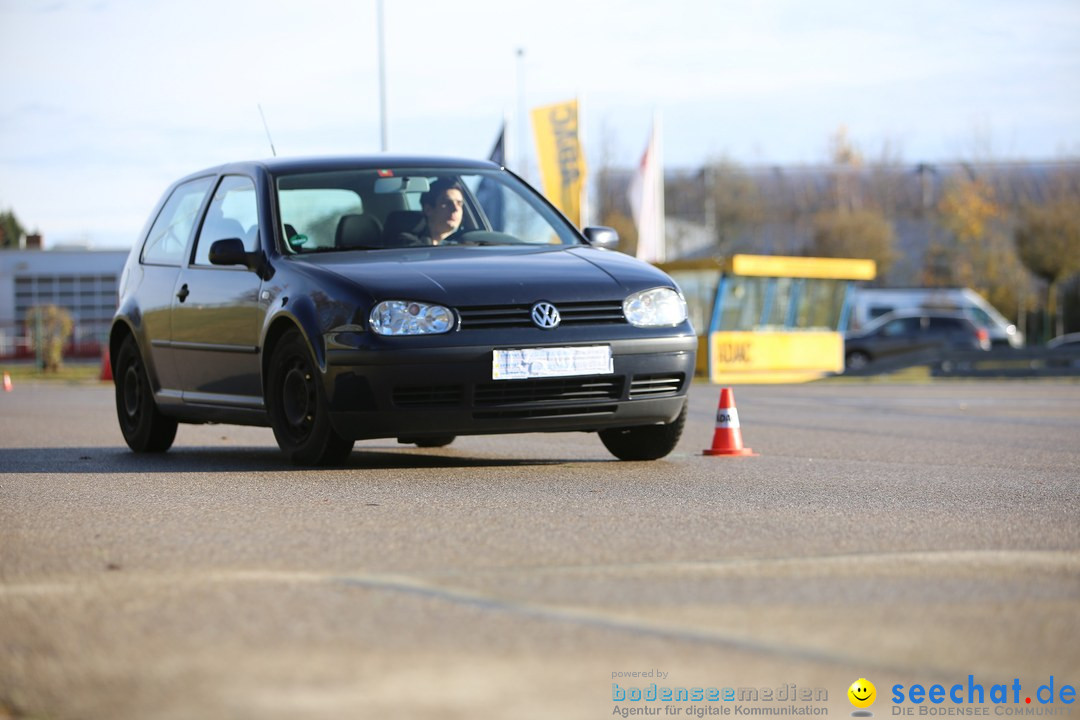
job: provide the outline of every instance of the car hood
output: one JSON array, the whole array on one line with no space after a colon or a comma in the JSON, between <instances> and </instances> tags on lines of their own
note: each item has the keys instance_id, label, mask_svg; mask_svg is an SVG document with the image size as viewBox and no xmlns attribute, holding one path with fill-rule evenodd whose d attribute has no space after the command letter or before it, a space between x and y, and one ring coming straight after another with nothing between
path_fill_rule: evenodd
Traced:
<instances>
[{"instance_id":1,"label":"car hood","mask_svg":"<svg viewBox=\"0 0 1080 720\"><path fill-rule=\"evenodd\" d=\"M625 254L583 246L547 248L497 247L470 247L466 246L357 251L314 255L293 260L334 273L359 285L375 299L412 299L462 306L533 303L540 300L565 301L620 300L631 292L657 286L673 286L672 281L661 271Z\"/></svg>"}]
</instances>

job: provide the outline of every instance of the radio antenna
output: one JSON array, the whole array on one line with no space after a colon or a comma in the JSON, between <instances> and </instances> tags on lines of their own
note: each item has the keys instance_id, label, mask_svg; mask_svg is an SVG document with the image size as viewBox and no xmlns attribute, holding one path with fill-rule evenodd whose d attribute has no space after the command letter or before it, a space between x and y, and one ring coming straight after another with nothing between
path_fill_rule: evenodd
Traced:
<instances>
[{"instance_id":1,"label":"radio antenna","mask_svg":"<svg viewBox=\"0 0 1080 720\"><path fill-rule=\"evenodd\" d=\"M273 156L276 157L276 152L267 122L260 102L257 106L264 126Z\"/></svg>"}]
</instances>

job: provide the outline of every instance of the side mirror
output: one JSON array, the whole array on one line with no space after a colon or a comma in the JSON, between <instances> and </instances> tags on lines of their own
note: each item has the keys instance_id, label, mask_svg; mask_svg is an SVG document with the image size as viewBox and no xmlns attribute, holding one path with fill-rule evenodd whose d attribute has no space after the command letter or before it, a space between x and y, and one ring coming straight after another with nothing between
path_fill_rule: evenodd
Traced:
<instances>
[{"instance_id":1,"label":"side mirror","mask_svg":"<svg viewBox=\"0 0 1080 720\"><path fill-rule=\"evenodd\" d=\"M211 264L224 266L241 265L253 270L257 262L257 253L247 252L241 239L237 238L228 238L215 241L211 244L208 257Z\"/></svg>"},{"instance_id":2,"label":"side mirror","mask_svg":"<svg viewBox=\"0 0 1080 720\"><path fill-rule=\"evenodd\" d=\"M583 233L590 245L597 248L613 250L617 248L619 244L619 237L617 231L610 227L602 226L591 226L584 228Z\"/></svg>"}]
</instances>

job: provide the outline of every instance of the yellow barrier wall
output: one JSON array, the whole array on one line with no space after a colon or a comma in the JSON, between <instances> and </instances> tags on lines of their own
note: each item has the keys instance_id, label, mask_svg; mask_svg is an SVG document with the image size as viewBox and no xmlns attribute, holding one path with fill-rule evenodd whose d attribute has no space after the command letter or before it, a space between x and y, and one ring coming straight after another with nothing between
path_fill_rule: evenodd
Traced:
<instances>
[{"instance_id":1,"label":"yellow barrier wall","mask_svg":"<svg viewBox=\"0 0 1080 720\"><path fill-rule=\"evenodd\" d=\"M826 374L843 372L844 366L844 346L842 333L829 331L783 332L719 332L711 334L709 341L709 381L716 383L769 383L804 382L819 378Z\"/></svg>"}]
</instances>

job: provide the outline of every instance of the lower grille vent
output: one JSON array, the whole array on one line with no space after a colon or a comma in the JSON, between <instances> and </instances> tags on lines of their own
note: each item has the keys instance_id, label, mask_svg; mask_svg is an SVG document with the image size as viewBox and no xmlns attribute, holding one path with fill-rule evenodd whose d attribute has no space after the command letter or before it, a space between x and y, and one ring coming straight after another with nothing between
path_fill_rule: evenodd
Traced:
<instances>
[{"instance_id":1,"label":"lower grille vent","mask_svg":"<svg viewBox=\"0 0 1080 720\"><path fill-rule=\"evenodd\" d=\"M556 401L590 401L619 399L622 391L623 378L610 376L601 378L575 378L515 381L505 381L483 384L476 387L475 404L479 406L504 405Z\"/></svg>"},{"instance_id":2,"label":"lower grille vent","mask_svg":"<svg viewBox=\"0 0 1080 720\"><path fill-rule=\"evenodd\" d=\"M464 393L462 386L413 386L409 387L396 387L393 392L393 403L400 407L440 407L460 405L463 401Z\"/></svg>"},{"instance_id":3,"label":"lower grille vent","mask_svg":"<svg viewBox=\"0 0 1080 720\"><path fill-rule=\"evenodd\" d=\"M646 375L635 375L631 382L629 396L632 399L673 395L678 393L681 389L685 380L684 373L674 374Z\"/></svg>"},{"instance_id":4,"label":"lower grille vent","mask_svg":"<svg viewBox=\"0 0 1080 720\"><path fill-rule=\"evenodd\" d=\"M615 413L616 407L612 405L591 405L587 406L556 406L515 410L511 409L502 410L479 411L474 413L474 418L478 420L488 420L534 418L580 416L609 415Z\"/></svg>"}]
</instances>

